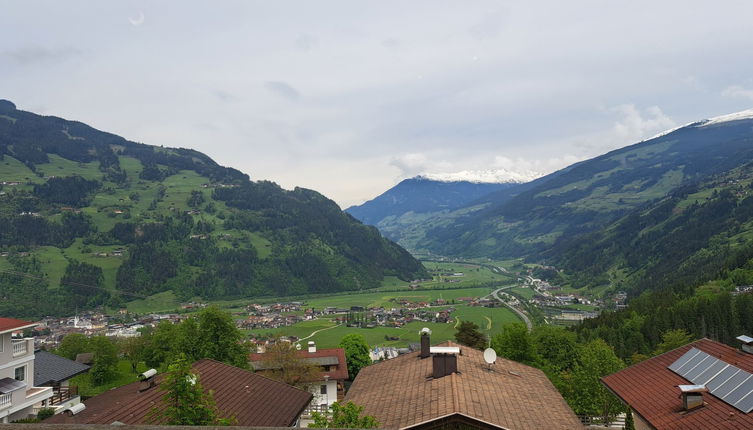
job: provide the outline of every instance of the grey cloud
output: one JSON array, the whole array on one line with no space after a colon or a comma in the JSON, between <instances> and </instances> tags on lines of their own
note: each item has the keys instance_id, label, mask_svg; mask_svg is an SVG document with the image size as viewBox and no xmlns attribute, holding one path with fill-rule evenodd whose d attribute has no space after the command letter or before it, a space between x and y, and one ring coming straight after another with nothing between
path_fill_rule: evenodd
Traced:
<instances>
[{"instance_id":1,"label":"grey cloud","mask_svg":"<svg viewBox=\"0 0 753 430\"><path fill-rule=\"evenodd\" d=\"M265 87L272 92L282 97L291 101L296 101L301 97L300 92L290 85L284 82L278 81L268 81L265 83Z\"/></svg>"},{"instance_id":2,"label":"grey cloud","mask_svg":"<svg viewBox=\"0 0 753 430\"><path fill-rule=\"evenodd\" d=\"M315 46L316 42L315 37L309 34L302 34L297 37L296 42L296 47L302 51L307 52L311 50Z\"/></svg>"},{"instance_id":3,"label":"grey cloud","mask_svg":"<svg viewBox=\"0 0 753 430\"><path fill-rule=\"evenodd\" d=\"M4 56L8 57L18 64L25 65L31 65L41 63L59 62L67 60L82 54L81 50L71 47L65 47L52 49L40 46L25 46L9 51L4 52Z\"/></svg>"}]
</instances>

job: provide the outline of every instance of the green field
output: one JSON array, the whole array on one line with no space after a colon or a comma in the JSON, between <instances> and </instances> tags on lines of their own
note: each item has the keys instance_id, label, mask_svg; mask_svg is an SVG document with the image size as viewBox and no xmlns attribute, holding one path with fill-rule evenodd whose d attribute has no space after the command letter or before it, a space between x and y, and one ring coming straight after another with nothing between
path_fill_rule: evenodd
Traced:
<instances>
[{"instance_id":1,"label":"green field","mask_svg":"<svg viewBox=\"0 0 753 430\"><path fill-rule=\"evenodd\" d=\"M100 394L111 389L116 388L134 382L138 380L138 373L132 373L131 363L126 360L120 359L117 366L118 371L116 377L109 383L97 386L92 386L91 379L89 372L80 375L75 377L70 380L70 385L78 387L80 395L86 398ZM140 363L137 369L138 372L143 372L147 369L144 363Z\"/></svg>"}]
</instances>

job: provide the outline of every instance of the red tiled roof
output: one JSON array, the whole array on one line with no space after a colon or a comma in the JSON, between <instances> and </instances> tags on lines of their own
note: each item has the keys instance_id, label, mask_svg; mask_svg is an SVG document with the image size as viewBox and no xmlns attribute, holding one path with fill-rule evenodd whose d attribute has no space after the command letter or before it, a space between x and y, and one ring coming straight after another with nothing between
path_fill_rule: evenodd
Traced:
<instances>
[{"instance_id":1,"label":"red tiled roof","mask_svg":"<svg viewBox=\"0 0 753 430\"><path fill-rule=\"evenodd\" d=\"M297 353L300 357L309 359L329 357L333 357L337 358L338 365L332 365L330 371L321 373L323 380L326 377L333 380L344 380L348 379L348 372L346 359L344 349L340 348L332 348L328 349L319 349L315 352L302 351L297 351ZM264 353L252 353L250 356L250 361L255 362L260 362L264 360Z\"/></svg>"},{"instance_id":2,"label":"red tiled roof","mask_svg":"<svg viewBox=\"0 0 753 430\"><path fill-rule=\"evenodd\" d=\"M35 326L36 323L10 318L0 318L0 333L4 333L9 331L13 331Z\"/></svg>"},{"instance_id":3,"label":"red tiled roof","mask_svg":"<svg viewBox=\"0 0 753 430\"><path fill-rule=\"evenodd\" d=\"M193 371L200 375L200 382L205 390L212 390L214 398L221 417L235 417L237 425L249 426L287 427L292 426L313 397L310 393L254 373L213 360L205 359L193 363ZM159 386L142 391L138 391L146 383L136 382L106 392L85 401L86 409L71 418L61 413L50 418L44 423L110 424L116 421L126 424L159 424L152 421L149 415L154 408L163 408L161 400L165 393ZM159 375L156 380L160 383L164 375Z\"/></svg>"},{"instance_id":4,"label":"red tiled roof","mask_svg":"<svg viewBox=\"0 0 753 430\"><path fill-rule=\"evenodd\" d=\"M432 422L451 416L469 417L473 420L512 430L560 429L565 430L583 428L581 423L542 371L519 363L501 358L490 369L484 360L483 352L461 345L461 354L457 358L457 372L437 379L432 378L432 358L420 359L419 352L409 353L396 358L362 368L343 401L351 401L364 407L364 413L375 416L381 427L402 429ZM452 342L445 342L439 346L460 346Z\"/></svg>"},{"instance_id":5,"label":"red tiled roof","mask_svg":"<svg viewBox=\"0 0 753 430\"><path fill-rule=\"evenodd\" d=\"M753 413L747 415L709 393L705 393L703 398L706 405L698 409L688 412L684 412L678 385L691 383L667 368L690 349L694 347L730 364L753 373L753 355L745 353L739 350L709 339L702 339L695 342L646 360L614 374L603 377L602 382L645 420L658 429L753 429Z\"/></svg>"}]
</instances>

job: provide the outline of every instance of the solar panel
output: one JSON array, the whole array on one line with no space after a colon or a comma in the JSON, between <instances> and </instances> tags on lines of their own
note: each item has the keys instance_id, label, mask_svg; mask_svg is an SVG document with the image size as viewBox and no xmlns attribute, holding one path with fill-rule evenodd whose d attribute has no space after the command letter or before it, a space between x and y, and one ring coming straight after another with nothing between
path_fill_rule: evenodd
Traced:
<instances>
[{"instance_id":1,"label":"solar panel","mask_svg":"<svg viewBox=\"0 0 753 430\"><path fill-rule=\"evenodd\" d=\"M743 381L747 380L750 375L742 370L731 378L720 387L711 393L722 399L741 384Z\"/></svg>"},{"instance_id":2,"label":"solar panel","mask_svg":"<svg viewBox=\"0 0 753 430\"><path fill-rule=\"evenodd\" d=\"M697 353L692 357L684 364L678 368L675 372L683 376L689 371L693 369L699 363L709 356L707 354L697 349Z\"/></svg>"},{"instance_id":3,"label":"solar panel","mask_svg":"<svg viewBox=\"0 0 753 430\"><path fill-rule=\"evenodd\" d=\"M736 374L742 370L734 366L730 365L721 372L714 378L706 384L709 389L712 393L721 386L728 380Z\"/></svg>"},{"instance_id":4,"label":"solar panel","mask_svg":"<svg viewBox=\"0 0 753 430\"><path fill-rule=\"evenodd\" d=\"M692 348L668 367L674 372L678 372L678 369L690 360L694 356L700 352L700 351L695 348Z\"/></svg>"},{"instance_id":5,"label":"solar panel","mask_svg":"<svg viewBox=\"0 0 753 430\"><path fill-rule=\"evenodd\" d=\"M719 374L722 370L726 369L729 365L727 363L717 359L715 363L714 363L692 380L695 384L699 384L706 385Z\"/></svg>"},{"instance_id":6,"label":"solar panel","mask_svg":"<svg viewBox=\"0 0 753 430\"><path fill-rule=\"evenodd\" d=\"M753 392L750 392L744 397L735 405L734 406L742 411L746 413L750 413L753 409Z\"/></svg>"},{"instance_id":7,"label":"solar panel","mask_svg":"<svg viewBox=\"0 0 753 430\"><path fill-rule=\"evenodd\" d=\"M697 382L698 376L707 370L720 360L710 356L708 356L692 369L687 372L684 377L694 383L700 383Z\"/></svg>"},{"instance_id":8,"label":"solar panel","mask_svg":"<svg viewBox=\"0 0 753 430\"><path fill-rule=\"evenodd\" d=\"M750 393L753 388L750 384L752 375L749 374L748 379L736 388L732 390L729 394L722 399L723 400L728 403L734 405L749 393Z\"/></svg>"}]
</instances>

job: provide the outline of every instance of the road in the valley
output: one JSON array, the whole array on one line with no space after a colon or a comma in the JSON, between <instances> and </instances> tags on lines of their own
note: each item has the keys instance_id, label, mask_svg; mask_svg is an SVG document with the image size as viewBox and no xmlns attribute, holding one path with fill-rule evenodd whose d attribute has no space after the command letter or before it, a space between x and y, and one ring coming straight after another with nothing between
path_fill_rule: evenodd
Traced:
<instances>
[{"instance_id":1,"label":"road in the valley","mask_svg":"<svg viewBox=\"0 0 753 430\"><path fill-rule=\"evenodd\" d=\"M299 341L302 341L308 339L312 337L320 332L332 329L342 325L343 324L337 324L337 325L330 327L325 328L314 331L312 333L305 337L304 338L300 338Z\"/></svg>"},{"instance_id":2,"label":"road in the valley","mask_svg":"<svg viewBox=\"0 0 753 430\"><path fill-rule=\"evenodd\" d=\"M500 291L516 287L516 285L507 285L509 286L504 286L493 291L488 295L484 298L488 298L490 296L494 298L507 307L513 311L523 320L526 325L529 332L532 331L533 326L531 321L529 317L525 313L519 309L507 303L498 295Z\"/></svg>"}]
</instances>

